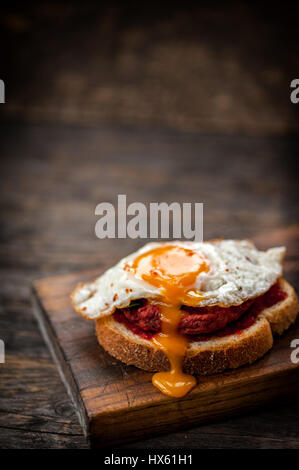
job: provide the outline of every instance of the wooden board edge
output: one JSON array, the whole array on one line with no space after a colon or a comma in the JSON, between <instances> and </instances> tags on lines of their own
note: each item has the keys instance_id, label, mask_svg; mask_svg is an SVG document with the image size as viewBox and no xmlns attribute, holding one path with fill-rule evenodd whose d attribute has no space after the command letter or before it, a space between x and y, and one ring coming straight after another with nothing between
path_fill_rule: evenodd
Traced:
<instances>
[{"instance_id":1,"label":"wooden board edge","mask_svg":"<svg viewBox=\"0 0 299 470\"><path fill-rule=\"evenodd\" d=\"M176 432L187 430L197 425L203 425L220 421L229 418L247 414L251 412L263 408L269 408L275 404L279 405L284 400L294 399L298 396L299 385L295 368L275 375L269 376L266 382L261 379L256 382L250 392L254 399L247 400L248 391L246 383L238 389L239 394L235 396L233 402L215 395L213 399L204 404L194 401L192 407L185 407L178 404L178 409L173 407L174 403L170 403L171 409L164 402L154 406L155 411L149 406L145 417L144 413L145 409L138 408L130 410L126 413L116 413L111 416L105 415L91 417L90 428L90 444L92 448L99 448L130 443L169 433ZM152 422L144 428L145 421L154 413L159 413L159 407L167 419L163 422ZM130 432L125 433L122 429L122 422L125 416L126 426L130 426ZM168 420L171 413L178 413L177 421ZM236 390L232 384L229 389ZM120 426L115 424L118 419ZM193 413L194 408L197 412Z\"/></svg>"},{"instance_id":2,"label":"wooden board edge","mask_svg":"<svg viewBox=\"0 0 299 470\"><path fill-rule=\"evenodd\" d=\"M86 410L78 388L66 359L57 339L56 335L40 301L34 284L32 284L31 291L31 300L33 308L33 312L45 342L58 369L61 379L74 406L76 414L83 431L83 433L89 444L90 444L89 433L89 422Z\"/></svg>"}]
</instances>

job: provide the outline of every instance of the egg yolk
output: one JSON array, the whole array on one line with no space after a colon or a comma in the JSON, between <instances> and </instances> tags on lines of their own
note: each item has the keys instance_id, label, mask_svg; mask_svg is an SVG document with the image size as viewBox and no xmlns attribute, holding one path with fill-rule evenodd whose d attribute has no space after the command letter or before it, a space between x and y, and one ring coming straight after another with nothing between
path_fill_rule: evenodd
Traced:
<instances>
[{"instance_id":1,"label":"egg yolk","mask_svg":"<svg viewBox=\"0 0 299 470\"><path fill-rule=\"evenodd\" d=\"M159 302L162 326L161 332L152 338L152 342L166 354L170 363L170 371L156 373L152 380L154 385L164 394L175 397L182 397L196 385L196 378L183 372L183 362L188 345L187 339L177 331L182 314L180 308L182 304L196 306L203 296L193 288L197 277L202 272L207 272L209 267L204 257L198 252L175 245L164 245L149 251L136 258L132 264L135 275L159 289L161 293L161 302Z\"/></svg>"}]
</instances>

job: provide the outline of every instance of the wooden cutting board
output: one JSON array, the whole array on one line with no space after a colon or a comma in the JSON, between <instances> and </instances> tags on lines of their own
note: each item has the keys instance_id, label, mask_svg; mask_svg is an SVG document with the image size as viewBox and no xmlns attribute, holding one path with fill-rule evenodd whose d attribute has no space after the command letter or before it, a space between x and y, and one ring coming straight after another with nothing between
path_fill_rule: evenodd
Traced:
<instances>
[{"instance_id":1,"label":"wooden cutting board","mask_svg":"<svg viewBox=\"0 0 299 470\"><path fill-rule=\"evenodd\" d=\"M198 377L198 385L192 392L182 399L171 399L161 394L151 383L152 374L140 370L132 366L126 366L110 356L101 348L96 339L93 322L86 321L73 311L69 299L70 293L78 282L90 280L99 275L99 270L49 278L35 282L33 288L33 296L34 308L41 330L57 364L63 381L74 403L85 434L89 439L91 446L106 446L110 444L136 440L188 427L196 423L204 422L235 414L275 400L282 400L293 395L299 391L299 382L298 378L299 364L293 364L290 359L292 349L290 345L292 340L299 337L299 321L281 337L276 339L273 349L254 364L214 376Z\"/></svg>"}]
</instances>

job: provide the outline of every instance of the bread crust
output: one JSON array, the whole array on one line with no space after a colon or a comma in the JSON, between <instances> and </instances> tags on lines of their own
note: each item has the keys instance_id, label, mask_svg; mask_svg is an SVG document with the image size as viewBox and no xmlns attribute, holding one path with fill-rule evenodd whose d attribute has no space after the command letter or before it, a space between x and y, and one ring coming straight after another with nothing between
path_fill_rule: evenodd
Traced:
<instances>
[{"instance_id":1,"label":"bread crust","mask_svg":"<svg viewBox=\"0 0 299 470\"><path fill-rule=\"evenodd\" d=\"M222 372L227 369L237 368L248 363L252 363L264 355L273 346L273 336L272 332L280 334L294 322L299 311L299 303L294 289L285 280L279 279L280 286L287 293L287 297L272 307L263 310L258 316L254 324L240 333L204 341L190 343L184 359L183 368L185 372L195 375L208 375ZM115 321L112 315L96 320L96 333L99 342L109 354L127 364L149 371L162 371L169 370L170 365L167 357L163 351L159 349L149 340L144 339L128 330L124 325Z\"/></svg>"},{"instance_id":2,"label":"bread crust","mask_svg":"<svg viewBox=\"0 0 299 470\"><path fill-rule=\"evenodd\" d=\"M299 310L299 304L297 296L295 291L293 287L284 279L279 280L280 287L283 291L287 293L287 297L283 301L279 302L271 307L263 310L263 315L269 322L273 333L281 334L287 329L294 323L298 314Z\"/></svg>"}]
</instances>

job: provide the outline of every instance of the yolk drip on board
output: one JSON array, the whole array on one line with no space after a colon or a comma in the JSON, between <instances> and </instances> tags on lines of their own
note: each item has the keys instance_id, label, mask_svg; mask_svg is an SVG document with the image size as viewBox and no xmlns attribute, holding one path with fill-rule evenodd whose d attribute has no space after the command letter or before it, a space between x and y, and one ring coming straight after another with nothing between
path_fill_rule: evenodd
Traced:
<instances>
[{"instance_id":1,"label":"yolk drip on board","mask_svg":"<svg viewBox=\"0 0 299 470\"><path fill-rule=\"evenodd\" d=\"M193 289L197 277L202 271L206 272L210 269L203 256L192 250L173 245L163 245L139 256L132 264L135 274L150 284L160 289L161 297L160 307L162 326L162 331L152 338L152 342L166 354L170 363L170 371L156 373L153 377L153 384L165 394L175 397L185 396L196 384L196 378L183 372L183 362L188 344L187 339L177 331L182 314L180 307L184 305L196 306L203 296Z\"/></svg>"}]
</instances>

